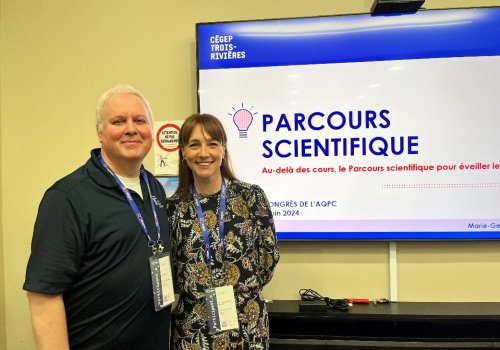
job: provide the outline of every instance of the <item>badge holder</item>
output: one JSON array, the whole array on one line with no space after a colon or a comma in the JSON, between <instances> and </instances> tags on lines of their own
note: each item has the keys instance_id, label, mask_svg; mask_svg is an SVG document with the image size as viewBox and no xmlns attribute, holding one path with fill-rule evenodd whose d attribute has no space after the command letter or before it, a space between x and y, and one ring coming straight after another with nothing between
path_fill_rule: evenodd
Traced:
<instances>
[{"instance_id":1,"label":"badge holder","mask_svg":"<svg viewBox=\"0 0 500 350\"><path fill-rule=\"evenodd\" d=\"M209 329L212 334L223 331L240 328L239 327L233 288L232 286L221 286L223 287L210 288L205 291L205 297L207 306L209 322Z\"/></svg>"},{"instance_id":2,"label":"badge holder","mask_svg":"<svg viewBox=\"0 0 500 350\"><path fill-rule=\"evenodd\" d=\"M159 311L173 303L175 299L171 267L170 256L168 253L157 253L149 258L152 281L154 302L155 311Z\"/></svg>"}]
</instances>

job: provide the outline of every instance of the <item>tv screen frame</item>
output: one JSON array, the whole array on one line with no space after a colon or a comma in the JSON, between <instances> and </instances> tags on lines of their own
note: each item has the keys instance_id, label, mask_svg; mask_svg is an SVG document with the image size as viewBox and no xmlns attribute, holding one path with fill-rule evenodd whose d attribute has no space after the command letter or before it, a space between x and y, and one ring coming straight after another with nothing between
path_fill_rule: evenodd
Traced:
<instances>
[{"instance_id":1,"label":"tv screen frame","mask_svg":"<svg viewBox=\"0 0 500 350\"><path fill-rule=\"evenodd\" d=\"M228 134L228 147L237 176L242 180L260 185L266 192L272 207L279 240L406 241L413 240L500 240L500 158L495 152L500 146L496 130L500 130L499 112L500 44L500 7L473 8L422 10L414 14L369 15L363 14L205 23L196 24L198 111L219 117Z\"/></svg>"}]
</instances>

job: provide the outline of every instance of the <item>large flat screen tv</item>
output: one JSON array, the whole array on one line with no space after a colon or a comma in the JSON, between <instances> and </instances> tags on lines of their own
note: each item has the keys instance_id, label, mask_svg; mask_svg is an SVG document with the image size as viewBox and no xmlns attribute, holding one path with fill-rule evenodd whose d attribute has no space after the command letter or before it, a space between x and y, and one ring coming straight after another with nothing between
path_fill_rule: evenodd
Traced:
<instances>
[{"instance_id":1,"label":"large flat screen tv","mask_svg":"<svg viewBox=\"0 0 500 350\"><path fill-rule=\"evenodd\" d=\"M373 16L369 14L227 22L197 24L197 51L199 112L218 116L228 132L228 147L237 176L242 180L260 185L265 191L271 204L279 239L284 240L477 240L500 239L500 8L472 8L468 9L425 10L412 14Z\"/></svg>"}]
</instances>

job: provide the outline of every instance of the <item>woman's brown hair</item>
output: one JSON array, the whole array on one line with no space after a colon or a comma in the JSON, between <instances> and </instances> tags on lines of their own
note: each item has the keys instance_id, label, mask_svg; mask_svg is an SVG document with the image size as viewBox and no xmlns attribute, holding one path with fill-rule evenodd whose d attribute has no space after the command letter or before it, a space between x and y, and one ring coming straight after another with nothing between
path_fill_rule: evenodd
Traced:
<instances>
[{"instance_id":1,"label":"woman's brown hair","mask_svg":"<svg viewBox=\"0 0 500 350\"><path fill-rule=\"evenodd\" d=\"M194 180L192 172L184 160L182 152L183 147L188 144L190 138L195 126L200 125L203 131L211 136L215 140L221 143L225 150L225 154L220 168L222 177L229 180L237 180L232 169L229 153L227 146L227 136L224 128L219 119L212 115L208 114L193 114L186 119L183 124L179 136L179 158L178 173L179 183L177 189L173 195L169 200L174 201L188 201L192 198L191 191Z\"/></svg>"}]
</instances>

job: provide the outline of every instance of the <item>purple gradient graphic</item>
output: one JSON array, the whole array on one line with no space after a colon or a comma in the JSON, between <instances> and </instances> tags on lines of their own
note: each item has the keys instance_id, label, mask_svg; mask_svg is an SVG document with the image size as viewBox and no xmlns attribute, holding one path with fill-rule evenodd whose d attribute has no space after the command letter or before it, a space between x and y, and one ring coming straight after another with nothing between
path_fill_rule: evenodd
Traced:
<instances>
[{"instance_id":1,"label":"purple gradient graphic","mask_svg":"<svg viewBox=\"0 0 500 350\"><path fill-rule=\"evenodd\" d=\"M251 112L245 109L240 109L235 112L233 116L233 120L238 129L240 138L246 138L248 129L251 124L253 120L253 116Z\"/></svg>"}]
</instances>

